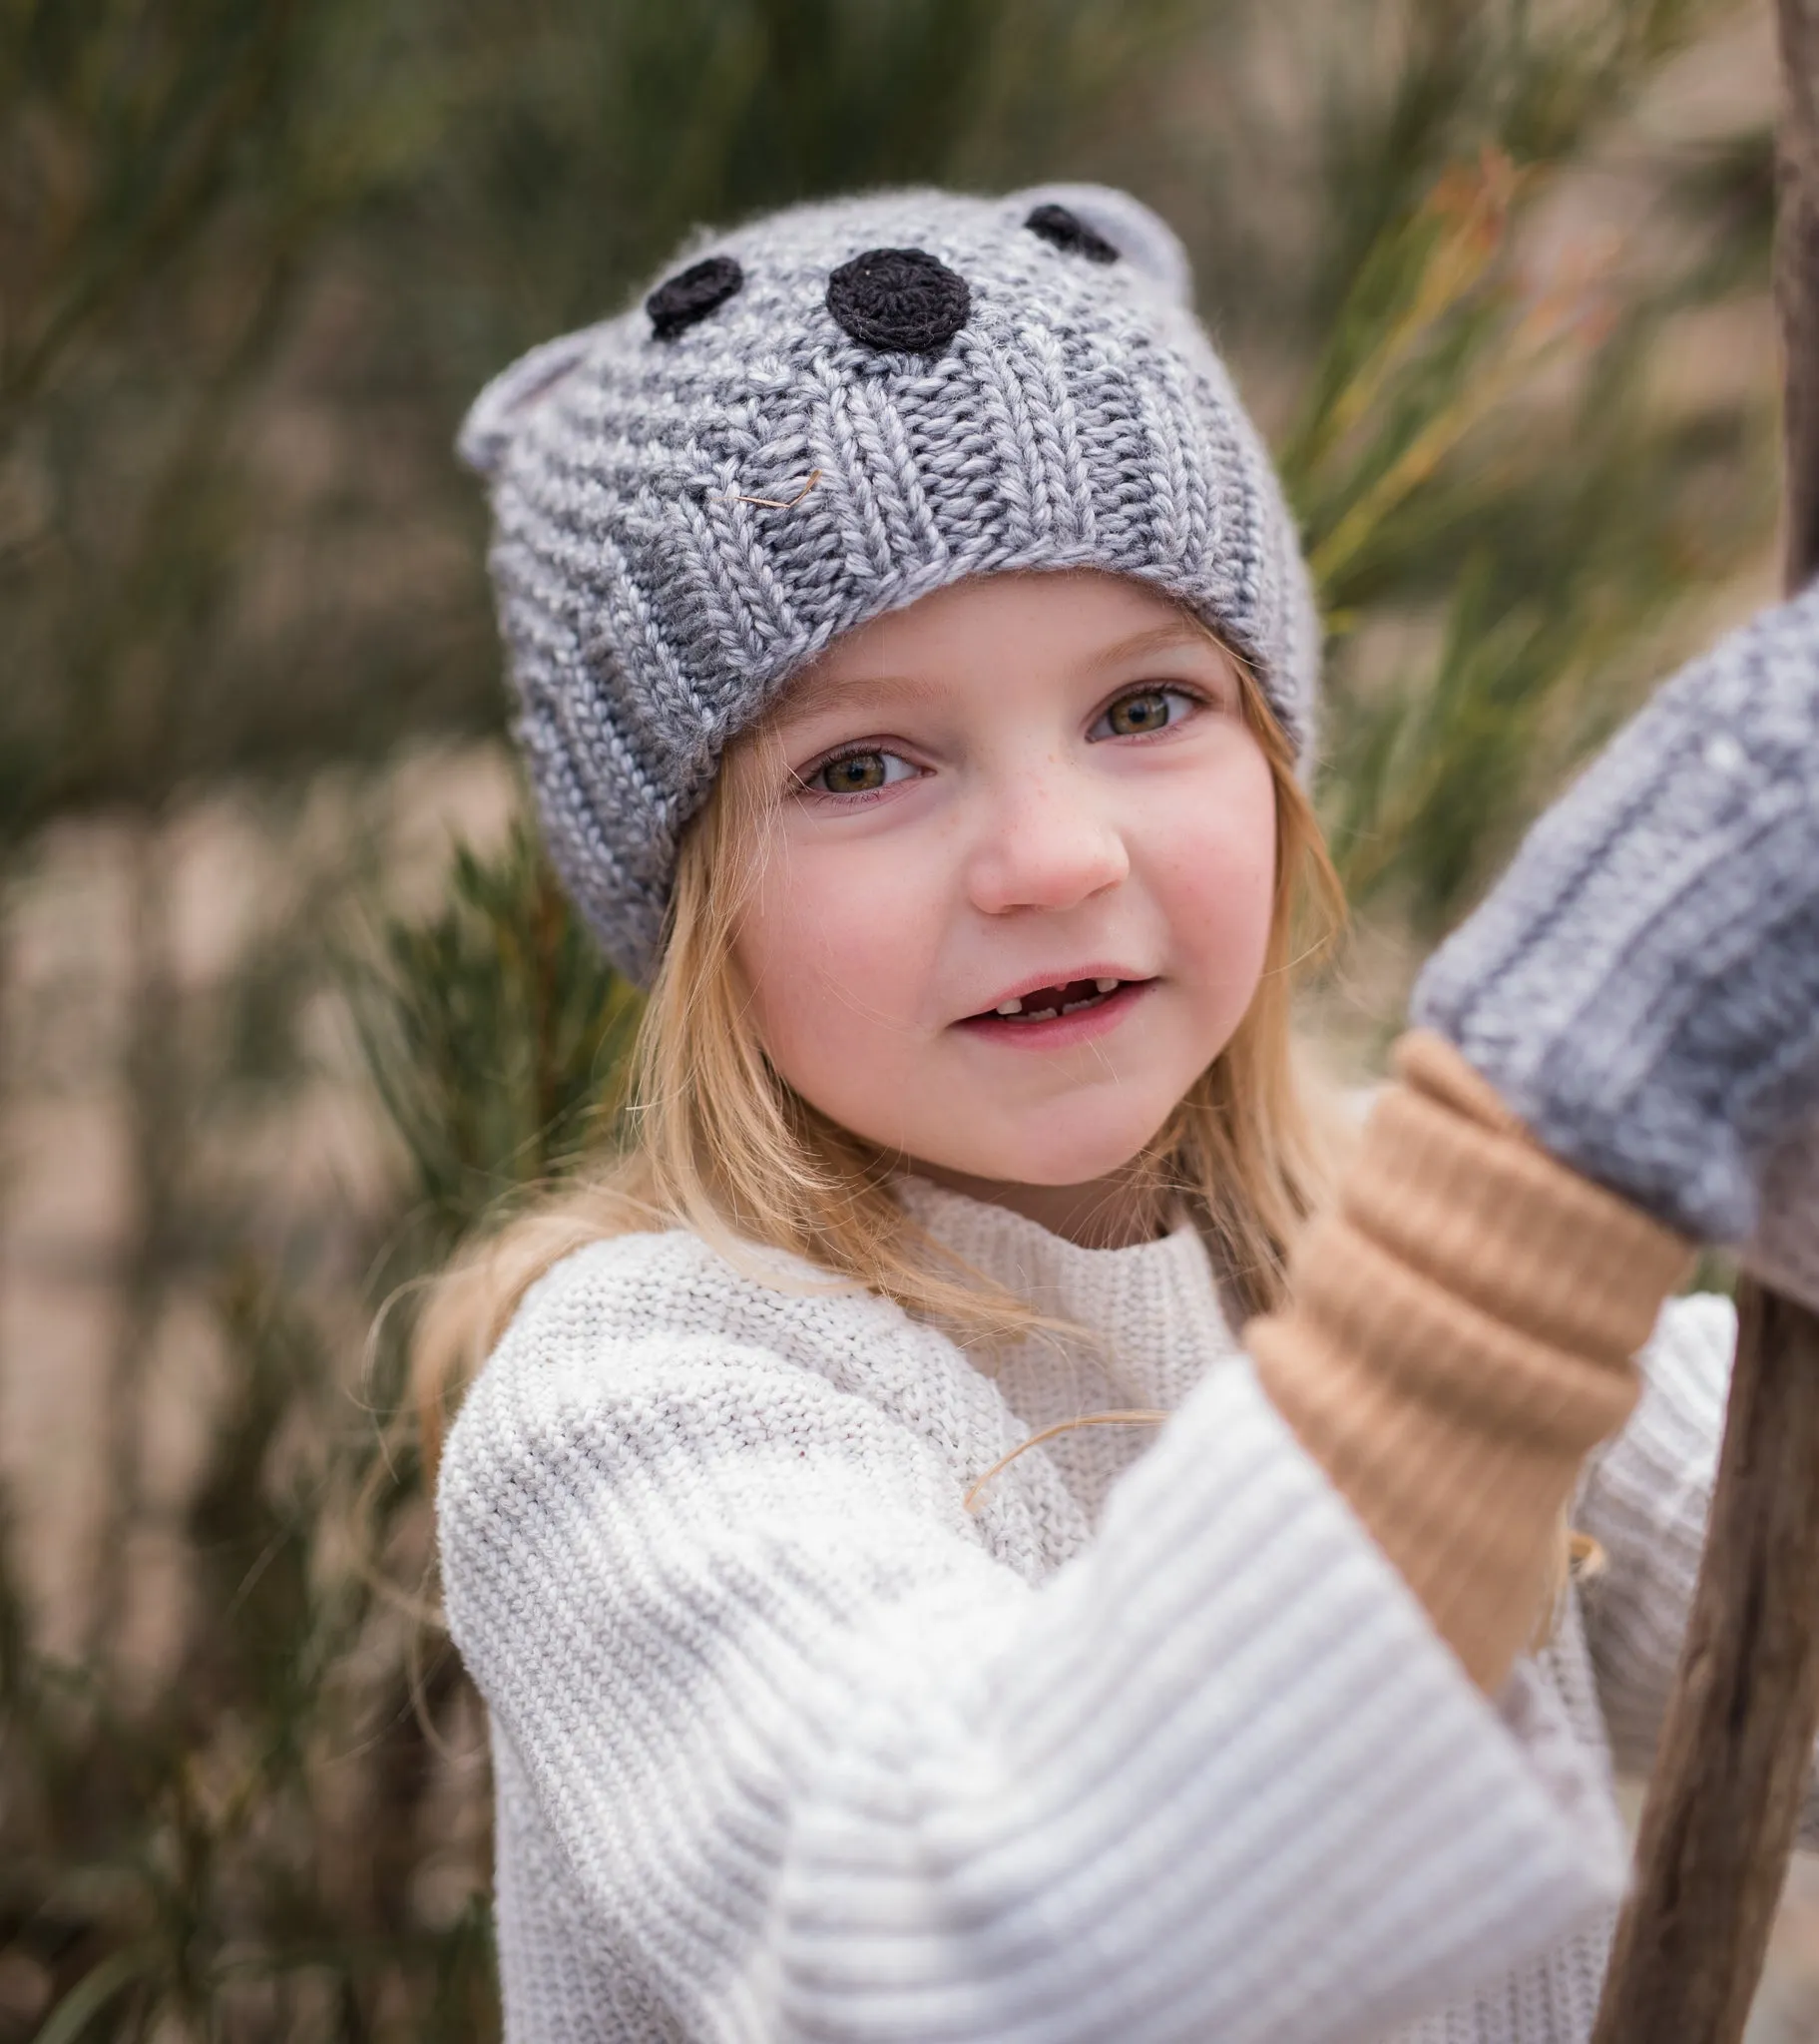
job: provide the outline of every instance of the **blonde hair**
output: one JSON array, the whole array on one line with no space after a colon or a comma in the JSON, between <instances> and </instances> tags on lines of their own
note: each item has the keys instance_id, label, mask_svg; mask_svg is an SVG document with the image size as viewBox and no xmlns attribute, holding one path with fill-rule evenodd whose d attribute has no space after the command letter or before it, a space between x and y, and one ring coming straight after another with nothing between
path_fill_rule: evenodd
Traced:
<instances>
[{"instance_id":1,"label":"blonde hair","mask_svg":"<svg viewBox=\"0 0 1819 2044\"><path fill-rule=\"evenodd\" d=\"M807 1104L772 1067L754 1033L733 947L775 786L768 733L760 726L729 746L713 790L681 844L670 928L628 1071L622 1149L465 1250L429 1289L412 1338L411 1383L425 1457L433 1469L455 1399L504 1330L527 1289L559 1261L593 1241L683 1225L738 1258L752 1245L802 1258L844 1284L880 1293L983 1353L1046 1324L1033 1306L947 1255L903 1212L890 1185L901 1163L847 1132ZM1132 1170L1159 1220L1171 1202L1183 1201L1206 1241L1229 1301L1243 1317L1281 1304L1289 1243L1329 1187L1341 1122L1304 1087L1290 1034L1292 968L1341 926L1342 894L1287 741L1254 678L1237 658L1244 718L1269 762L1275 792L1275 900L1263 974L1232 1041L1194 1082Z\"/></svg>"}]
</instances>

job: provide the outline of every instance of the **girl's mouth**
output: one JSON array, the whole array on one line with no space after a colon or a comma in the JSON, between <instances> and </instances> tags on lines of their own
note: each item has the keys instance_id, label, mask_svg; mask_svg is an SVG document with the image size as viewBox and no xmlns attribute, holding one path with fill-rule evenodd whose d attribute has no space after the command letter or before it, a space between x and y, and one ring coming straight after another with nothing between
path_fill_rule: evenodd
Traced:
<instances>
[{"instance_id":1,"label":"girl's mouth","mask_svg":"<svg viewBox=\"0 0 1819 2044\"><path fill-rule=\"evenodd\" d=\"M1098 1006L1127 983L1111 976L1046 985L1000 1003L993 1012L997 1018L1029 1024L1054 1020L1060 1016ZM969 1019L989 1019L982 1016Z\"/></svg>"},{"instance_id":2,"label":"girl's mouth","mask_svg":"<svg viewBox=\"0 0 1819 2044\"><path fill-rule=\"evenodd\" d=\"M997 1040L1058 1049L1100 1034L1114 1025L1152 982L1102 976L1046 984L1000 1002L995 1008L963 1019L960 1028Z\"/></svg>"}]
</instances>

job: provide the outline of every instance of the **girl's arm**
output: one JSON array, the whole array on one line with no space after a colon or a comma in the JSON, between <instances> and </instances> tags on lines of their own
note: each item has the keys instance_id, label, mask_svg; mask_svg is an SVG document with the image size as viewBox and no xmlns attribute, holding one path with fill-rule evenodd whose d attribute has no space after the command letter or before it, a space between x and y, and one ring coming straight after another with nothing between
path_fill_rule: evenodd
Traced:
<instances>
[{"instance_id":1,"label":"girl's arm","mask_svg":"<svg viewBox=\"0 0 1819 2044\"><path fill-rule=\"evenodd\" d=\"M1519 1677L1500 1718L1435 1634L1407 1585L1297 1442L1244 1362L1217 1367L1114 1492L1093 1546L1037 1586L993 1559L959 1504L936 1413L916 1427L837 1385L789 1345L733 1338L738 1278L688 1237L631 1238L575 1257L536 1291L471 1395L451 1438L439 1499L451 1625L567 1880L523 1915L566 1951L517 1954L520 1976L575 1977L580 1947L599 1977L646 1983L685 2036L1015 2044L1195 2038L1297 2044L1376 2036L1562 1936L1620 1885L1621 1842L1546 1698ZM912 1338L886 1309L866 1301L871 1341Z\"/></svg>"},{"instance_id":2,"label":"girl's arm","mask_svg":"<svg viewBox=\"0 0 1819 2044\"><path fill-rule=\"evenodd\" d=\"M1300 1436L1352 1501L1480 1681L1495 1683L1533 1619L1580 1455L1627 1409L1626 1357L1643 1339L1690 1240L1749 1243L1785 1274L1791 1222L1814 1223L1819 1184L1778 1175L1791 1134L1819 1123L1819 586L1752 621L1671 680L1534 829L1485 903L1426 966L1414 994L1418 1031L1402 1045L1402 1081L1381 1103L1339 1209L1298 1248L1288 1312L1252 1332L1265 1382Z\"/></svg>"},{"instance_id":3,"label":"girl's arm","mask_svg":"<svg viewBox=\"0 0 1819 2044\"><path fill-rule=\"evenodd\" d=\"M1493 1692L1533 1636L1561 1585L1566 1513L1588 1451L1622 1424L1637 1396L1634 1356L1689 1257L1685 1241L1542 1153L1480 1076L1439 1036L1417 1031L1397 1045L1398 1080L1375 1101L1362 1146L1334 1207L1296 1245L1287 1310L1253 1324L1246 1335L1267 1392L1411 1586L1474 1680Z\"/></svg>"}]
</instances>

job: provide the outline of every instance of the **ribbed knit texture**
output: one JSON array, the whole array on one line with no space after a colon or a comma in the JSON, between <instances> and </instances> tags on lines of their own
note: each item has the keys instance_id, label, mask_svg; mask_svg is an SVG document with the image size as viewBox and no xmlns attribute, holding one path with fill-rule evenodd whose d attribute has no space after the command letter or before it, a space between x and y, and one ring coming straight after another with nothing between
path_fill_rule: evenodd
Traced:
<instances>
[{"instance_id":1,"label":"ribbed knit texture","mask_svg":"<svg viewBox=\"0 0 1819 2044\"><path fill-rule=\"evenodd\" d=\"M1756 1232L1764 1167L1787 1138L1819 1117L1819 584L1791 602L1761 614L1670 680L1533 830L1492 894L1426 965L1410 1013L1452 1041L1551 1153L1691 1237L1737 1244ZM1819 1234L1818 1207L1804 1215L1808 1237Z\"/></svg>"},{"instance_id":2,"label":"ribbed knit texture","mask_svg":"<svg viewBox=\"0 0 1819 2044\"><path fill-rule=\"evenodd\" d=\"M444 1572L454 1634L492 1709L498 1775L501 1959L511 2040L752 2039L1296 2044L1396 2036L1426 2044L1577 2044L1590 2033L1620 1865L1597 1677L1629 1760L1644 1761L1689 1592L1731 1339L1722 1301L1671 1306L1644 1361L1645 1394L1630 1425L1596 1460L1575 1518L1609 1550L1609 1570L1491 1706L1265 1396L1223 1318L1202 1246L1190 1232L1118 1253L1078 1250L1017 1217L911 1183L905 1197L954 1251L1102 1339L1019 1347L993 1375L879 1299L767 1286L683 1233L629 1238L581 1252L537 1286L467 1401L449 1442L440 1495ZM978 1474L1048 1423L1116 1405L1179 1408L1164 1429L1082 1428L1015 1459L968 1516L959 1502Z\"/></svg>"},{"instance_id":3,"label":"ribbed knit texture","mask_svg":"<svg viewBox=\"0 0 1819 2044\"><path fill-rule=\"evenodd\" d=\"M1245 1330L1265 1390L1404 1576L1477 1683L1495 1690L1534 1631L1557 1584L1564 1510L1590 1448L1616 1431L1636 1399L1633 1357L1690 1259L1690 1246L1551 1159L1529 1140L1488 1086L1441 1037L1417 1031L1397 1046L1399 1083L1378 1096L1339 1206L1308 1229L1295 1251L1288 1307Z\"/></svg>"},{"instance_id":4,"label":"ribbed knit texture","mask_svg":"<svg viewBox=\"0 0 1819 2044\"><path fill-rule=\"evenodd\" d=\"M543 346L496 378L471 411L461 448L490 478L496 527L492 564L520 712L518 726L555 861L612 957L636 979L649 975L662 929L681 830L704 797L724 747L804 661L864 620L973 574L1090 567L1138 577L1180 598L1250 660L1292 743L1304 746L1312 725L1319 642L1297 541L1266 454L1191 308L1187 262L1169 229L1133 198L1101 187L1056 187L990 200L917 190L801 207L698 241L676 258L652 303ZM1056 232L1059 210L1086 238Z\"/></svg>"}]
</instances>

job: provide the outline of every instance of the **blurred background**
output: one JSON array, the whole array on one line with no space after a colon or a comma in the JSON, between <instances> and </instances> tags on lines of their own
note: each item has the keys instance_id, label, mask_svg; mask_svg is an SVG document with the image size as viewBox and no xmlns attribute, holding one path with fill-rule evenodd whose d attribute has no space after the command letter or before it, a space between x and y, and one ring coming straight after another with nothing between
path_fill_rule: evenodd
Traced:
<instances>
[{"instance_id":1,"label":"blurred background","mask_svg":"<svg viewBox=\"0 0 1819 2044\"><path fill-rule=\"evenodd\" d=\"M1460 913L1553 786L1671 661L1775 592L1779 366L1768 289L1775 76L1768 0L5 0L0 6L0 2040L486 2040L497 2031L487 1912L487 1798L480 1716L435 1624L426 1511L398 1382L413 1278L594 1139L635 1006L572 924L523 831L484 578L482 502L449 450L465 401L518 349L627 303L689 229L811 194L912 179L999 189L1049 176L1126 183L1174 221L1195 257L1200 303L1284 466L1332 633L1320 795L1358 919L1352 947L1312 993L1310 1024L1344 1072L1369 1074L1423 951ZM1798 1861L1752 2029L1757 2044L1819 2037L1819 1877Z\"/></svg>"}]
</instances>

